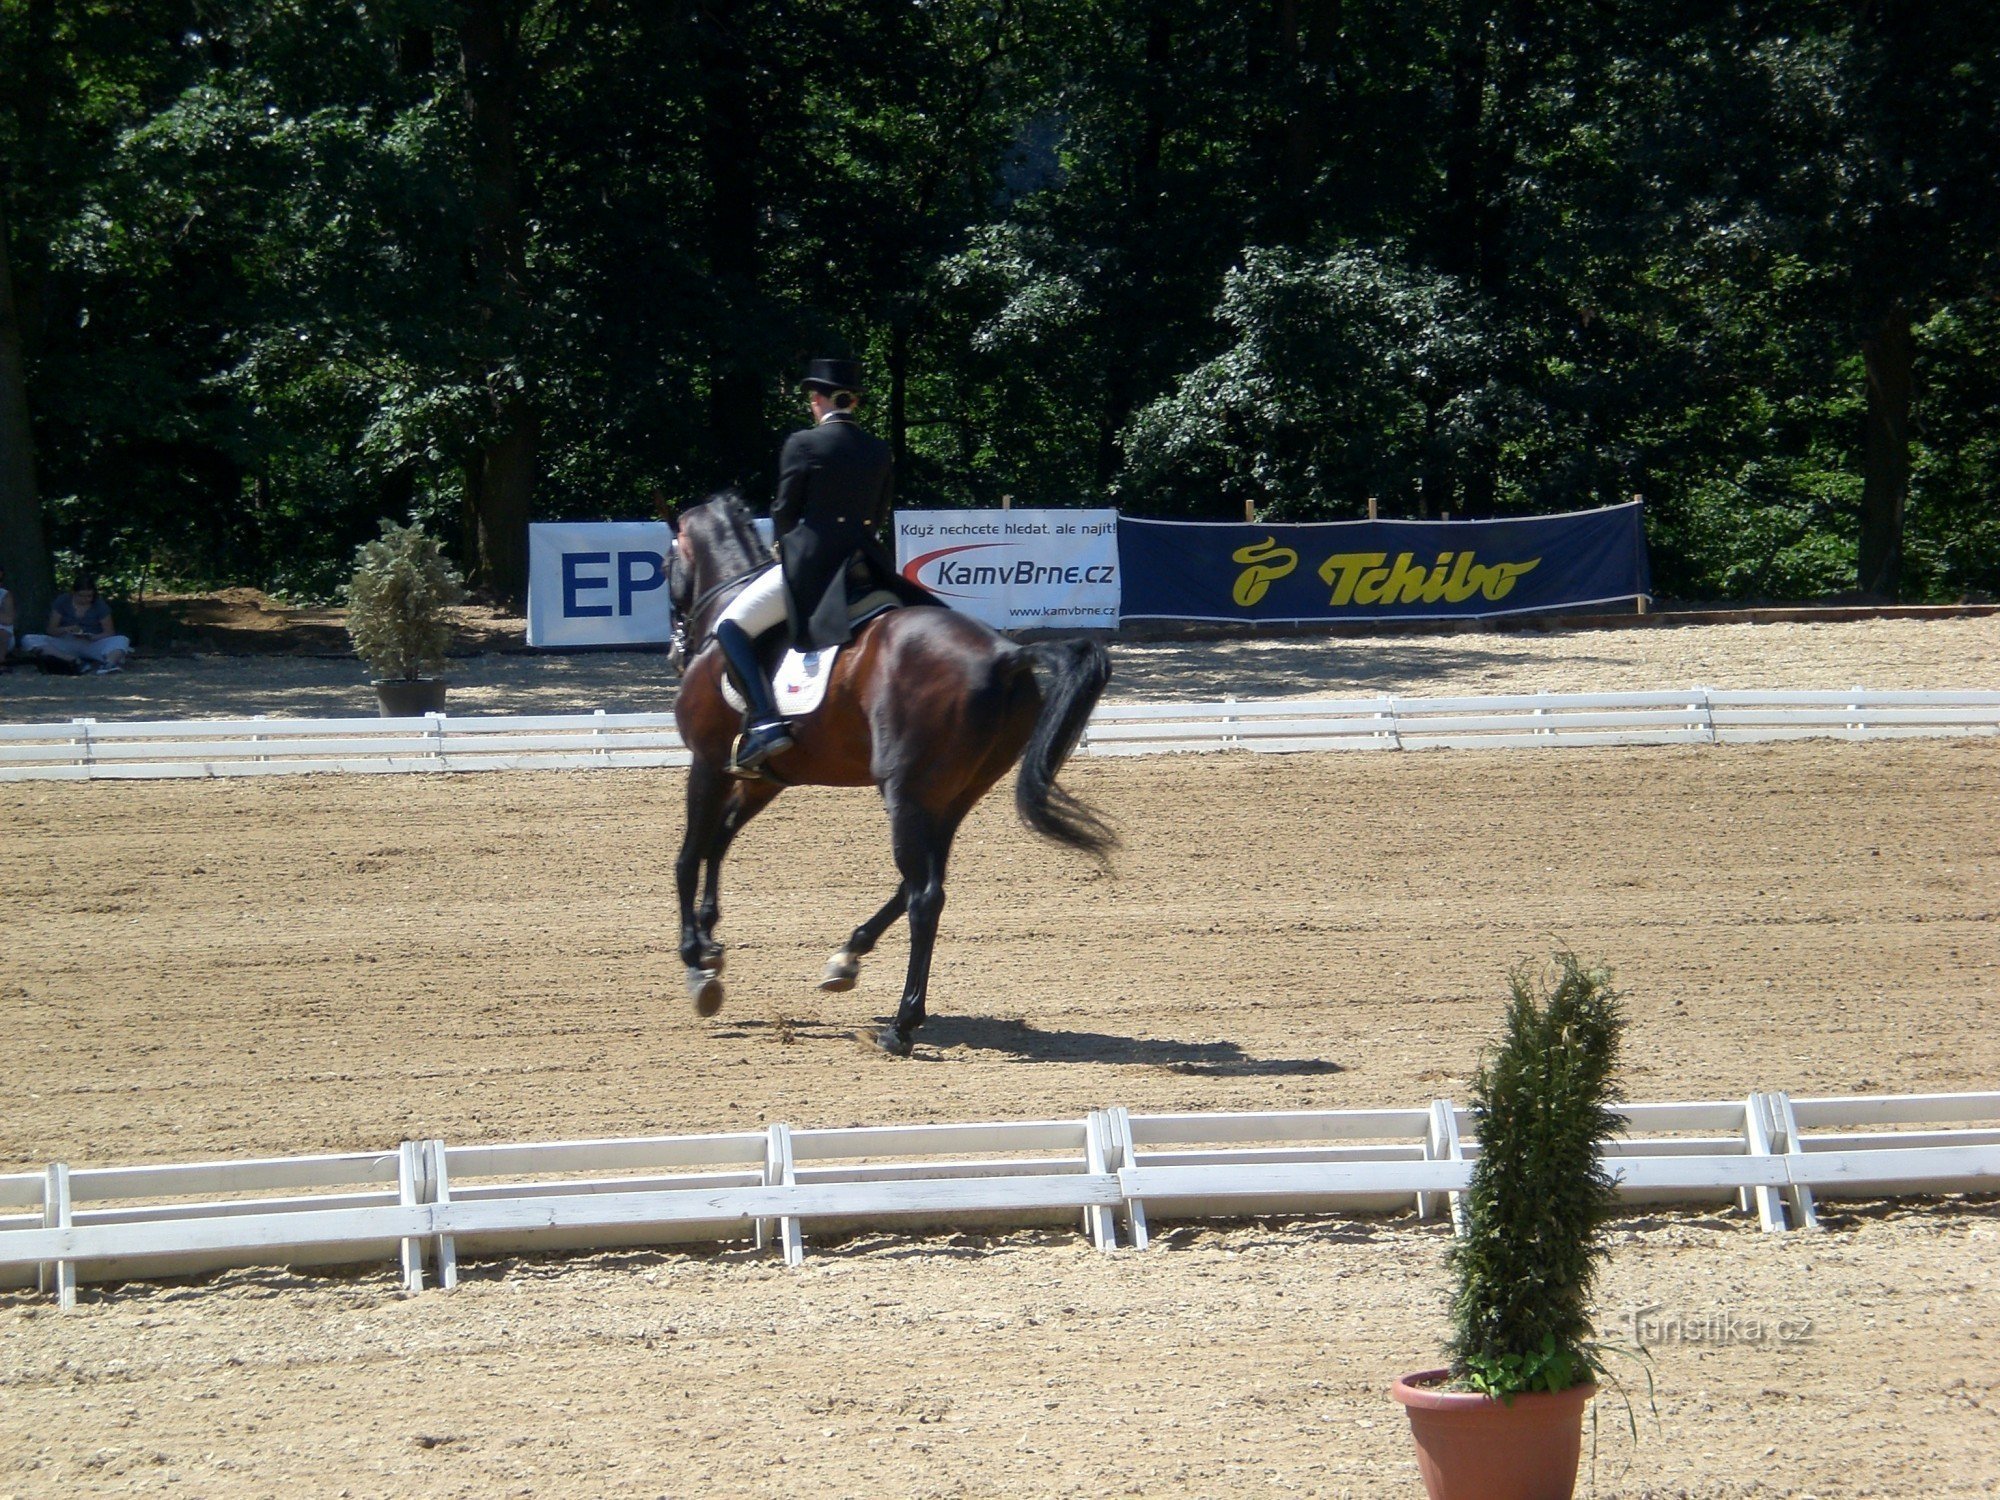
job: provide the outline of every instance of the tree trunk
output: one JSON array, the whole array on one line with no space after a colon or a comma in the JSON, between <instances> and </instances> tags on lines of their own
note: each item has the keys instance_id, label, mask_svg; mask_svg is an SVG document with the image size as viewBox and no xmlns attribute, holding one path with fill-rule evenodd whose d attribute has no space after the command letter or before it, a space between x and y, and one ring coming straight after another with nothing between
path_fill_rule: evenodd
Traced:
<instances>
[{"instance_id":1,"label":"tree trunk","mask_svg":"<svg viewBox=\"0 0 2000 1500\"><path fill-rule=\"evenodd\" d=\"M528 531L537 472L539 421L531 407L521 401L508 409L506 429L498 439L484 446L466 472L469 513L482 581L497 602L518 613L526 609L528 569Z\"/></svg>"},{"instance_id":2,"label":"tree trunk","mask_svg":"<svg viewBox=\"0 0 2000 1500\"><path fill-rule=\"evenodd\" d=\"M1481 278L1485 232L1485 104L1488 79L1487 7L1478 0L1463 0L1451 34L1448 56L1449 69L1448 106L1443 133L1443 200L1436 220L1435 261L1442 270L1476 286Z\"/></svg>"},{"instance_id":3,"label":"tree trunk","mask_svg":"<svg viewBox=\"0 0 2000 1500\"><path fill-rule=\"evenodd\" d=\"M27 401L26 362L22 328L15 305L4 203L0 203L0 564L6 568L6 586L16 597L16 632L39 631L53 596L52 565L46 542L35 468L32 431Z\"/></svg>"},{"instance_id":4,"label":"tree trunk","mask_svg":"<svg viewBox=\"0 0 2000 1500\"><path fill-rule=\"evenodd\" d=\"M1281 78L1278 93L1282 114L1283 195L1273 218L1274 227L1284 239L1300 239L1311 227L1310 199L1327 159L1330 127L1328 85L1339 37L1341 0L1276 0L1277 40Z\"/></svg>"},{"instance_id":5,"label":"tree trunk","mask_svg":"<svg viewBox=\"0 0 2000 1500\"><path fill-rule=\"evenodd\" d=\"M907 464L907 394L910 351L910 332L903 313L900 309L891 327L889 359L890 390L889 395L889 436L894 462L900 468Z\"/></svg>"},{"instance_id":6,"label":"tree trunk","mask_svg":"<svg viewBox=\"0 0 2000 1500\"><path fill-rule=\"evenodd\" d=\"M1121 435L1140 397L1142 373L1156 366L1157 326L1148 315L1162 281L1162 260L1172 253L1158 229L1166 205L1162 169L1165 137L1171 121L1178 117L1180 101L1174 96L1174 29L1168 8L1156 5L1148 19L1144 52L1144 74L1138 90L1141 115L1130 168L1129 261L1123 287L1109 294L1116 327L1102 354L1110 361L1104 380L1094 466L1095 482L1101 490L1110 483L1123 462Z\"/></svg>"},{"instance_id":7,"label":"tree trunk","mask_svg":"<svg viewBox=\"0 0 2000 1500\"><path fill-rule=\"evenodd\" d=\"M1172 97L1173 32L1172 19L1164 7L1156 7L1148 21L1145 51L1145 74L1141 87L1142 129L1135 166L1135 211L1142 219L1151 220L1161 208L1160 168L1168 119L1176 114L1179 101Z\"/></svg>"},{"instance_id":8,"label":"tree trunk","mask_svg":"<svg viewBox=\"0 0 2000 1500\"><path fill-rule=\"evenodd\" d=\"M1497 298L1509 292L1508 240L1511 220L1511 190L1508 178L1515 161L1517 121L1523 110L1530 81L1528 60L1536 48L1536 11L1532 0L1512 0L1501 13L1501 0L1463 0L1449 46L1450 84L1443 145L1444 185L1434 253L1439 267Z\"/></svg>"},{"instance_id":9,"label":"tree trunk","mask_svg":"<svg viewBox=\"0 0 2000 1500\"><path fill-rule=\"evenodd\" d=\"M1443 201L1437 216L1436 265L1489 298L1500 321L1511 293L1508 247L1510 220L1508 176L1514 160L1514 119L1522 107L1527 84L1526 62L1534 14L1532 0L1460 0L1449 45L1450 87L1444 146ZM1453 508L1453 497L1464 514L1490 514L1498 489L1498 451L1477 443L1459 451L1452 499L1444 485L1430 499L1439 513Z\"/></svg>"},{"instance_id":10,"label":"tree trunk","mask_svg":"<svg viewBox=\"0 0 2000 1500\"><path fill-rule=\"evenodd\" d=\"M428 26L409 25L402 29L396 45L396 57L398 70L403 76L413 78L431 74L437 67L435 36Z\"/></svg>"},{"instance_id":11,"label":"tree trunk","mask_svg":"<svg viewBox=\"0 0 2000 1500\"><path fill-rule=\"evenodd\" d=\"M764 415L765 384L756 349L746 347L740 330L755 325L759 291L757 168L761 142L754 106L753 59L744 34L750 20L744 6L724 0L702 6L696 31L703 92L702 156L708 191L706 235L711 288L719 295L721 321L709 348L708 409L719 474L723 480L762 492L754 477L763 474L775 455Z\"/></svg>"},{"instance_id":12,"label":"tree trunk","mask_svg":"<svg viewBox=\"0 0 2000 1500\"><path fill-rule=\"evenodd\" d=\"M1434 512L1451 509L1453 501L1450 465L1437 436L1438 421L1443 402L1442 395L1427 393L1422 397L1424 412L1423 437L1419 464L1417 506L1418 519L1429 520Z\"/></svg>"},{"instance_id":13,"label":"tree trunk","mask_svg":"<svg viewBox=\"0 0 2000 1500\"><path fill-rule=\"evenodd\" d=\"M468 491L477 546L477 574L496 600L518 610L525 605L527 590L527 534L536 476L538 419L517 371L530 299L526 273L524 197L517 142L520 66L510 4L503 0L469 0L460 32L474 194L473 273L481 317L516 370L491 372L496 423L471 460Z\"/></svg>"},{"instance_id":14,"label":"tree trunk","mask_svg":"<svg viewBox=\"0 0 2000 1500\"><path fill-rule=\"evenodd\" d=\"M1913 392L1914 343L1910 313L1900 299L1891 303L1862 341L1866 389L1864 472L1856 584L1863 593L1893 602L1899 598L1904 514L1909 484L1909 423Z\"/></svg>"}]
</instances>

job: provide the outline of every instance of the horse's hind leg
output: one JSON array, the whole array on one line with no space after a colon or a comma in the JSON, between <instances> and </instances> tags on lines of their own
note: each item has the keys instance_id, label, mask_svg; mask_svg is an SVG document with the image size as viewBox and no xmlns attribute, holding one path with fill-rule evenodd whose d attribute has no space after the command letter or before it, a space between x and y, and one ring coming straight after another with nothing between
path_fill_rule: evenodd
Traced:
<instances>
[{"instance_id":1,"label":"horse's hind leg","mask_svg":"<svg viewBox=\"0 0 2000 1500\"><path fill-rule=\"evenodd\" d=\"M826 993L840 993L853 989L858 977L861 958L870 953L883 933L904 914L908 905L908 885L904 883L881 909L852 932L845 945L830 956L818 988Z\"/></svg>"},{"instance_id":2,"label":"horse's hind leg","mask_svg":"<svg viewBox=\"0 0 2000 1500\"><path fill-rule=\"evenodd\" d=\"M904 794L889 793L893 853L902 876L910 929L910 955L905 988L894 1024L880 1033L878 1040L883 1049L904 1057L911 1052L915 1029L925 1021L928 978L938 927L945 901L944 878L959 817L931 812Z\"/></svg>"}]
</instances>

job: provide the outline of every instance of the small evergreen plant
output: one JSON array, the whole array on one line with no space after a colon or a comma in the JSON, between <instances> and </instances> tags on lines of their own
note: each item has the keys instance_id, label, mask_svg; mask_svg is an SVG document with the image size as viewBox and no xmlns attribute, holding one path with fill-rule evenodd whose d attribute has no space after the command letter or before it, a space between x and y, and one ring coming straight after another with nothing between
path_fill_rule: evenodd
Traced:
<instances>
[{"instance_id":1,"label":"small evergreen plant","mask_svg":"<svg viewBox=\"0 0 2000 1500\"><path fill-rule=\"evenodd\" d=\"M417 524L401 528L384 519L381 537L357 548L355 573L347 588L347 627L356 651L379 680L410 680L442 671L451 631L443 610L465 597L462 578L443 556L438 543Z\"/></svg>"},{"instance_id":2,"label":"small evergreen plant","mask_svg":"<svg viewBox=\"0 0 2000 1500\"><path fill-rule=\"evenodd\" d=\"M1465 1388L1508 1399L1518 1392L1565 1389L1601 1371L1588 1312L1597 1270L1607 1252L1598 1234L1613 1201L1611 1180L1598 1164L1599 1144L1621 1124L1609 1106L1618 1098L1615 1071L1624 1017L1607 969L1584 969L1572 952L1555 954L1552 986L1527 963L1510 974L1511 997L1501 1044L1483 1063L1472 1087L1481 1150L1466 1198L1467 1230L1449 1252L1457 1283L1453 1303L1452 1375Z\"/></svg>"}]
</instances>

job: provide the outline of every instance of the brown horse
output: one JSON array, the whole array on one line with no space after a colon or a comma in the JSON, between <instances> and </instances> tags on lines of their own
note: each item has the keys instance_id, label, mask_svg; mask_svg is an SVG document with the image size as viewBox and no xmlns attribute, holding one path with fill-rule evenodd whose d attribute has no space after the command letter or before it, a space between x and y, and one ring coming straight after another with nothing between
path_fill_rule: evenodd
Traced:
<instances>
[{"instance_id":1,"label":"brown horse","mask_svg":"<svg viewBox=\"0 0 2000 1500\"><path fill-rule=\"evenodd\" d=\"M684 669L675 711L681 737L691 751L686 831L677 862L682 957L696 1008L704 1017L717 1013L723 1001L723 949L712 934L719 915L719 867L734 837L788 785L878 786L885 803L901 885L880 910L857 928L829 960L820 988L833 993L853 988L862 958L900 915L908 914L911 940L905 987L895 1019L876 1039L884 1049L905 1057L925 1016L929 971L944 895L946 867L956 831L966 814L1018 758L1015 807L1030 830L1103 861L1117 841L1102 817L1054 783L1109 678L1109 658L1101 645L1083 638L1018 646L967 615L936 607L900 607L867 622L837 658L820 708L792 722L793 746L768 762L769 779L738 781L725 772L743 718L722 696L723 663L708 634L725 603L770 559L739 496L724 492L682 514L668 583L679 620L675 649Z\"/></svg>"}]
</instances>

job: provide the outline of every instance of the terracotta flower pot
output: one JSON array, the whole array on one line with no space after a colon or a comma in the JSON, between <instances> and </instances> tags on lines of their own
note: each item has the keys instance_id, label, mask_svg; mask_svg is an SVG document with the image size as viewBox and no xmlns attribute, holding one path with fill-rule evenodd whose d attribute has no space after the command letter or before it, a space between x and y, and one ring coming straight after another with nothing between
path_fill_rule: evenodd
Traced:
<instances>
[{"instance_id":1,"label":"terracotta flower pot","mask_svg":"<svg viewBox=\"0 0 2000 1500\"><path fill-rule=\"evenodd\" d=\"M1558 1392L1519 1393L1509 1404L1483 1395L1441 1389L1451 1374L1443 1368L1404 1376L1393 1385L1391 1395L1406 1408L1418 1451L1420 1470L1431 1500L1572 1500L1580 1457L1583 1410L1598 1388L1587 1383Z\"/></svg>"},{"instance_id":2,"label":"terracotta flower pot","mask_svg":"<svg viewBox=\"0 0 2000 1500\"><path fill-rule=\"evenodd\" d=\"M442 712L448 683L441 679L379 679L374 681L382 716L386 718L413 717L432 712Z\"/></svg>"}]
</instances>

